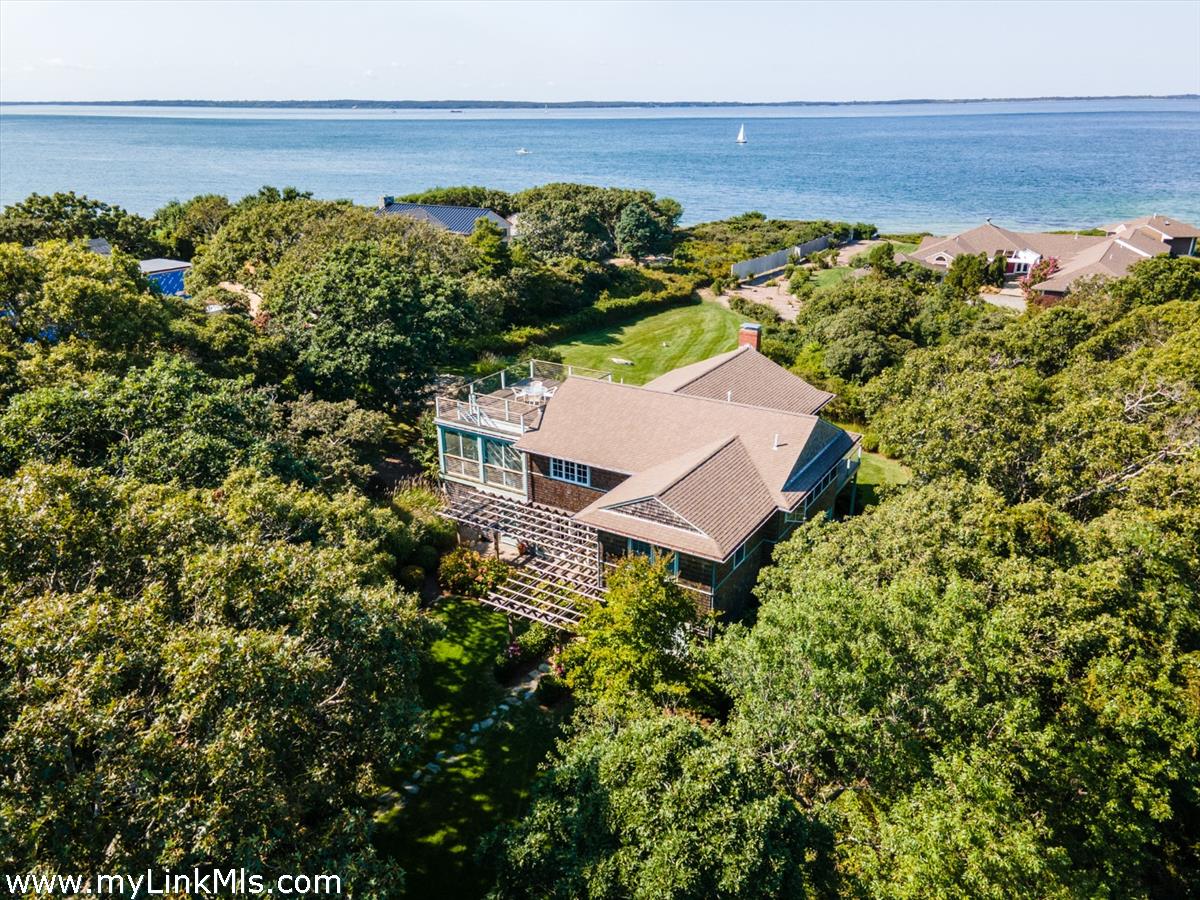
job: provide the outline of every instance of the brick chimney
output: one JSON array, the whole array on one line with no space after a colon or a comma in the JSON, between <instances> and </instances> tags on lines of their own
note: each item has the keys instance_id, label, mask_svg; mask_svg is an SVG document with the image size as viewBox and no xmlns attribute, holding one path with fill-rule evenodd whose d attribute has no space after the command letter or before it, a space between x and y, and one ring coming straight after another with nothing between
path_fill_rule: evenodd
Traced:
<instances>
[{"instance_id":1,"label":"brick chimney","mask_svg":"<svg viewBox=\"0 0 1200 900\"><path fill-rule=\"evenodd\" d=\"M761 334L761 325L754 323L743 323L740 328L738 339L738 346L749 346L758 351L760 348Z\"/></svg>"}]
</instances>

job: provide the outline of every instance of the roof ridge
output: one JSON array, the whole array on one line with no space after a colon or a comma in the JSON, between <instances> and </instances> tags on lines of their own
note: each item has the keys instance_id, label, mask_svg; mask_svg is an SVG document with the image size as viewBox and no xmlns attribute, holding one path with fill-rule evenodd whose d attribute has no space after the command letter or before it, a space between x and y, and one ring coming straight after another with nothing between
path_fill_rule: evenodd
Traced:
<instances>
[{"instance_id":1,"label":"roof ridge","mask_svg":"<svg viewBox=\"0 0 1200 900\"><path fill-rule=\"evenodd\" d=\"M723 450L734 440L740 441L740 436L735 432L725 438L694 448L691 452L703 451L708 447L713 447L711 451L706 453L691 466L676 476L653 494L638 497L619 503L614 506L601 506L605 509L614 510L622 506L648 499L661 499L661 495L675 486L683 479L711 460L715 455ZM666 465L671 461L666 461L658 465ZM639 475L646 474L643 470ZM671 507L663 501L665 506Z\"/></svg>"},{"instance_id":2,"label":"roof ridge","mask_svg":"<svg viewBox=\"0 0 1200 900\"><path fill-rule=\"evenodd\" d=\"M666 396L676 396L691 401L698 401L761 411L767 413L793 417L806 420L821 420L820 414L815 413L803 413L729 400L706 397L694 394L683 394L676 391L671 391L648 389L643 385L633 385L622 382L606 382L600 379L592 379L588 378L584 380L599 383L604 383L614 386Z\"/></svg>"},{"instance_id":3,"label":"roof ridge","mask_svg":"<svg viewBox=\"0 0 1200 900\"><path fill-rule=\"evenodd\" d=\"M447 209L478 210L488 212L492 212L498 215L495 211L488 207L452 204L446 204L426 203L415 201L395 200L389 205L400 206L410 206L427 207Z\"/></svg>"},{"instance_id":4,"label":"roof ridge","mask_svg":"<svg viewBox=\"0 0 1200 900\"><path fill-rule=\"evenodd\" d=\"M680 385L674 390L668 393L680 393L685 388L715 371L719 369L743 353L744 351L752 349L749 344L743 344L731 351L721 354L724 358L714 365L709 368L702 370L692 378Z\"/></svg>"}]
</instances>

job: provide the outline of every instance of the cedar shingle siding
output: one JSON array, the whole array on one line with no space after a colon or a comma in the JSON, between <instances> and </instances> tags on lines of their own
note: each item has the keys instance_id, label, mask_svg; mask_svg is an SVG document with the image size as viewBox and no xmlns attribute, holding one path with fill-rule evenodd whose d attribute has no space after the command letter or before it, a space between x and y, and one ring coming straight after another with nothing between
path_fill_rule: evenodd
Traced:
<instances>
[{"instance_id":1,"label":"cedar shingle siding","mask_svg":"<svg viewBox=\"0 0 1200 900\"><path fill-rule=\"evenodd\" d=\"M605 492L624 481L627 476L606 470L594 468L590 470L591 487L571 483L551 478L549 458L541 455L527 454L529 465L529 488L531 501L576 513L590 504Z\"/></svg>"}]
</instances>

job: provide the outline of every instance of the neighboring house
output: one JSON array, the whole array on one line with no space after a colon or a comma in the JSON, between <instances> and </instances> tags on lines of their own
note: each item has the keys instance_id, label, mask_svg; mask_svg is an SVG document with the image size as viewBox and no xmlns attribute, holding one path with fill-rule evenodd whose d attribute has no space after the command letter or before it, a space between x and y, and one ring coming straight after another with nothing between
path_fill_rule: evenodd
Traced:
<instances>
[{"instance_id":1,"label":"neighboring house","mask_svg":"<svg viewBox=\"0 0 1200 900\"><path fill-rule=\"evenodd\" d=\"M1161 255L1195 255L1200 229L1157 215L1105 227L1105 236L1014 232L988 222L984 225L963 233L942 238L926 237L915 251L903 258L937 270L947 270L956 256L963 254L985 254L990 261L1000 254L1007 259L1006 272L1012 278L1023 277L1044 258L1054 257L1060 266L1058 272L1034 286L1034 290L1053 298L1064 296L1076 280L1089 276L1122 277L1136 261Z\"/></svg>"},{"instance_id":2,"label":"neighboring house","mask_svg":"<svg viewBox=\"0 0 1200 900\"><path fill-rule=\"evenodd\" d=\"M139 261L139 267L142 274L147 277L153 287L160 293L168 295L185 296L184 279L185 274L191 267L190 262L160 258Z\"/></svg>"},{"instance_id":3,"label":"neighboring house","mask_svg":"<svg viewBox=\"0 0 1200 900\"><path fill-rule=\"evenodd\" d=\"M110 256L112 251L111 243L107 240L102 238L91 238L86 240L87 249L91 252L104 256Z\"/></svg>"},{"instance_id":4,"label":"neighboring house","mask_svg":"<svg viewBox=\"0 0 1200 900\"><path fill-rule=\"evenodd\" d=\"M380 200L376 215L398 215L423 221L453 233L461 235L470 235L478 219L486 219L503 230L505 238L512 237L513 225L497 213L489 209L474 207L398 202L392 197L384 196Z\"/></svg>"},{"instance_id":5,"label":"neighboring house","mask_svg":"<svg viewBox=\"0 0 1200 900\"><path fill-rule=\"evenodd\" d=\"M485 537L516 547L522 560L511 577L484 601L505 611L569 629L582 617L578 598L602 599L607 571L628 553L670 558L673 573L702 610L737 616L771 547L807 518L830 511L841 489L856 482L860 439L816 415L832 398L758 353L759 325L745 325L736 350L668 373L642 387L614 383L610 374L537 361L515 365L436 399L441 476L449 494L445 514Z\"/></svg>"}]
</instances>

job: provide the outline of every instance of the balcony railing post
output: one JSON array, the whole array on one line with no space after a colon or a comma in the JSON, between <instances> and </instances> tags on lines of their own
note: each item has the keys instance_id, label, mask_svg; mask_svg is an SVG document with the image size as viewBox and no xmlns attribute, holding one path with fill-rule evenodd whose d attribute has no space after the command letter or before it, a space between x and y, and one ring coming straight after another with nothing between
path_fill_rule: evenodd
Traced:
<instances>
[{"instance_id":1,"label":"balcony railing post","mask_svg":"<svg viewBox=\"0 0 1200 900\"><path fill-rule=\"evenodd\" d=\"M506 374L505 370L501 370L500 375L500 384L502 390L506 389Z\"/></svg>"}]
</instances>

